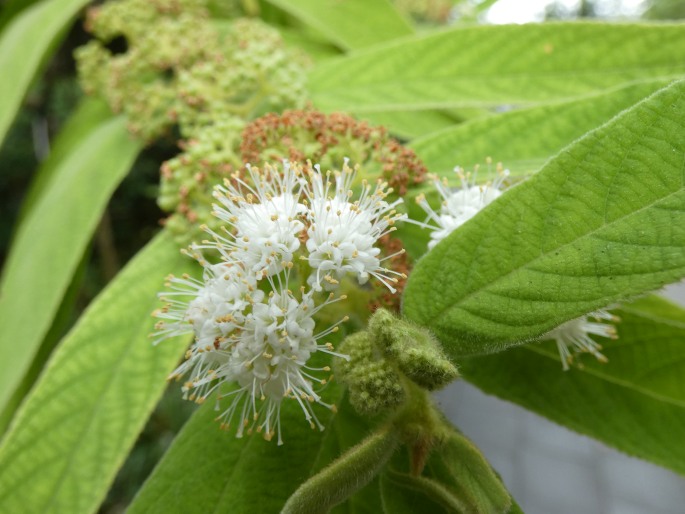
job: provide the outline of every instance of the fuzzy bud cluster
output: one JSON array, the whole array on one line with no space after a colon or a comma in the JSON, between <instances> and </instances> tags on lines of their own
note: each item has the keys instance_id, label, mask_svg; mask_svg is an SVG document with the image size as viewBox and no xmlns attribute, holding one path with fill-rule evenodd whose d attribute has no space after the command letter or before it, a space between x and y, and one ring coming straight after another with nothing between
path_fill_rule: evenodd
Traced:
<instances>
[{"instance_id":1,"label":"fuzzy bud cluster","mask_svg":"<svg viewBox=\"0 0 685 514\"><path fill-rule=\"evenodd\" d=\"M407 396L405 389L407 379L430 391L443 387L458 377L458 372L456 368L445 355L440 345L428 330L399 319L386 310L379 308L369 321L368 331L360 332L346 338L341 348L349 357L348 361L336 360L336 370L341 380L348 386L350 393L350 403L362 414L375 414L394 409L403 404Z\"/></svg>"},{"instance_id":2,"label":"fuzzy bud cluster","mask_svg":"<svg viewBox=\"0 0 685 514\"><path fill-rule=\"evenodd\" d=\"M240 143L240 135L246 122L236 117L228 117L208 126L197 129L193 137L180 142L182 153L162 164L158 204L164 211L173 213L165 222L167 229L174 233L183 245L202 236L201 225L206 225L214 230L219 230L220 220L212 215L213 186L241 169L242 163L236 151Z\"/></svg>"},{"instance_id":3,"label":"fuzzy bud cluster","mask_svg":"<svg viewBox=\"0 0 685 514\"><path fill-rule=\"evenodd\" d=\"M221 36L220 46L210 59L202 60L178 73L178 92L180 101L175 112L183 137L192 137L198 128L213 124L217 120L234 117L249 121L270 111L281 111L286 108L301 107L306 100L305 71L310 62L303 54L287 49L283 40L276 30L257 20L251 19L239 19L232 22Z\"/></svg>"}]
</instances>

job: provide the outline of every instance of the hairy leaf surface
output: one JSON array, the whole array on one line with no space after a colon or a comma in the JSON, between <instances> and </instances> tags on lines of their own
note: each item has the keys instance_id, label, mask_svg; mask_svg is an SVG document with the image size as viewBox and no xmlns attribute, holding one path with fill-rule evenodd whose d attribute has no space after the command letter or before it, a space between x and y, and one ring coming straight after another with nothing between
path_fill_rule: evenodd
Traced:
<instances>
[{"instance_id":1,"label":"hairy leaf surface","mask_svg":"<svg viewBox=\"0 0 685 514\"><path fill-rule=\"evenodd\" d=\"M310 72L310 87L315 105L324 111L344 110L353 112L427 109L459 106L508 108L575 97L614 87L623 83L650 78L675 78L685 74L685 25L645 25L586 23L547 23L536 25L478 26L452 29L406 38L327 62Z\"/></svg>"},{"instance_id":2,"label":"hairy leaf surface","mask_svg":"<svg viewBox=\"0 0 685 514\"><path fill-rule=\"evenodd\" d=\"M19 411L0 449L0 512L87 513L96 511L109 486L166 385L165 379L182 355L187 343L185 338L165 341L155 348L147 336L153 329L154 321L149 314L160 304L155 293L162 289L165 274L190 271L190 260L180 254L171 236L163 232L135 257L93 303L56 350L43 374Z\"/></svg>"},{"instance_id":3,"label":"hairy leaf surface","mask_svg":"<svg viewBox=\"0 0 685 514\"><path fill-rule=\"evenodd\" d=\"M344 49L357 49L362 48L398 37L412 34L413 30L409 23L394 7L389 0L346 0L342 2L338 0L267 0L272 4L291 14L305 23L320 31L323 37Z\"/></svg>"},{"instance_id":4,"label":"hairy leaf surface","mask_svg":"<svg viewBox=\"0 0 685 514\"><path fill-rule=\"evenodd\" d=\"M0 285L0 317L3 321L0 325L0 409L4 405L29 365L50 325L77 266L112 193L129 170L141 147L140 143L132 140L126 129L126 121L122 116L92 126L89 134L72 147L70 153L61 157L50 173L49 190L40 196L22 221L7 260ZM53 161L49 158L44 166L53 167Z\"/></svg>"},{"instance_id":5,"label":"hairy leaf surface","mask_svg":"<svg viewBox=\"0 0 685 514\"><path fill-rule=\"evenodd\" d=\"M493 178L482 165L487 157L491 157L511 171L512 176L531 174L539 170L549 158L586 133L605 123L623 110L631 107L667 84L663 81L645 81L579 99L540 106L477 119L433 133L412 141L410 145L427 166L431 172L452 178L452 169L458 165L468 171L480 164L479 179L485 180Z\"/></svg>"},{"instance_id":6,"label":"hairy leaf surface","mask_svg":"<svg viewBox=\"0 0 685 514\"><path fill-rule=\"evenodd\" d=\"M494 352L536 337L565 321L620 300L652 290L685 276L685 82L679 82L664 89L567 147L532 178L514 187L450 235L419 261L410 277L404 296L404 312L409 318L433 330L452 356Z\"/></svg>"}]
</instances>

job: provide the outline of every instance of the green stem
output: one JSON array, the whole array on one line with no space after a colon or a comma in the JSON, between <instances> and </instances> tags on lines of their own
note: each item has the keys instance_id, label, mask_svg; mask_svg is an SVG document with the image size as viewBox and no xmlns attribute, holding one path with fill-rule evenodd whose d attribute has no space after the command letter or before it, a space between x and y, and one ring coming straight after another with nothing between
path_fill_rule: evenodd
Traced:
<instances>
[{"instance_id":1,"label":"green stem","mask_svg":"<svg viewBox=\"0 0 685 514\"><path fill-rule=\"evenodd\" d=\"M402 441L410 448L411 472L413 476L419 476L422 472L429 455L435 445L448 436L451 428L446 424L442 415L436 407L429 393L409 379L405 379L404 386L407 396L405 404L395 416L393 423L401 434Z\"/></svg>"},{"instance_id":2,"label":"green stem","mask_svg":"<svg viewBox=\"0 0 685 514\"><path fill-rule=\"evenodd\" d=\"M394 452L399 442L398 432L392 426L382 428L379 432L373 434L347 452L320 472L308 480L298 488L288 500L282 510L280 514L325 514L334 506L344 501L367 484L378 474Z\"/></svg>"}]
</instances>

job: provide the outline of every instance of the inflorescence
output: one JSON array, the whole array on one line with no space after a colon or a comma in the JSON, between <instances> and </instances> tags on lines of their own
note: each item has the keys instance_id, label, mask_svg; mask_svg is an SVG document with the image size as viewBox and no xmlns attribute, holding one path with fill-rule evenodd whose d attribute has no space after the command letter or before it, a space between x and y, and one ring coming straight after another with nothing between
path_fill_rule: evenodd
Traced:
<instances>
[{"instance_id":1,"label":"inflorescence","mask_svg":"<svg viewBox=\"0 0 685 514\"><path fill-rule=\"evenodd\" d=\"M201 404L214 392L222 426L227 428L236 422L238 437L256 430L269 440L276 434L281 445L280 409L284 398L297 401L311 426L324 429L313 409L314 402L333 410L333 405L324 402L315 384L324 385L330 377L320 377L317 373L330 371L329 366L317 367L307 363L316 352L341 356L326 338L338 330L347 316L320 332L315 329L317 313L329 305L347 299L338 292L341 281L350 276L362 284L374 276L391 291L402 274L386 267L375 242L395 229L394 224L405 217L394 209L402 200L385 201L391 191L382 180L373 185L363 181L359 195L350 189L356 173L345 164L342 171L324 172L317 166L284 162L281 169L267 165L262 169L247 165L247 177L236 175L215 189L216 204L214 215L224 223L219 231L205 228L211 239L190 246L188 253L204 267L203 279L169 276L168 285L170 291L160 294L166 305L153 314L161 320L157 323L156 342L179 334L194 333L194 342L186 354L186 360L172 373L171 378L188 377L182 386L186 397ZM210 262L204 257L207 252L219 256L218 262ZM228 407L219 407L228 398Z\"/></svg>"}]
</instances>

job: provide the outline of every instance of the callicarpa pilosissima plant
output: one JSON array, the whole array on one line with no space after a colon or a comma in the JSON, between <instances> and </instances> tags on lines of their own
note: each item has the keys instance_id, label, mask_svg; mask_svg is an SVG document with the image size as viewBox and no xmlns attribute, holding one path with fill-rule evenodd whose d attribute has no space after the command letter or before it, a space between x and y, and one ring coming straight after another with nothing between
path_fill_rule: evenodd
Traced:
<instances>
[{"instance_id":1,"label":"callicarpa pilosissima plant","mask_svg":"<svg viewBox=\"0 0 685 514\"><path fill-rule=\"evenodd\" d=\"M685 277L685 26L570 22L495 27L473 22L492 2L395 2L371 0L273 0L223 3L204 0L113 0L86 8L85 0L39 0L0 17L0 74L9 77L0 96L0 137L4 137L38 70L74 19L93 36L73 57L84 96L53 141L29 191L16 226L0 284L0 512L139 512L321 513L330 512L514 513L524 511L480 451L438 408L431 394L460 379L636 457L685 474L685 345L685 310L659 296L660 288ZM95 233L99 260L108 258L107 221L132 183L141 190L135 201L162 210L133 222L148 241L77 317L74 298L82 277L89 277L89 242ZM142 183L145 162L160 172L154 185Z\"/></svg>"}]
</instances>

